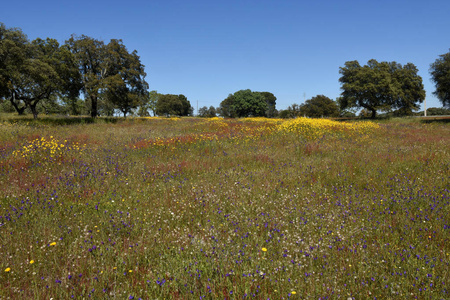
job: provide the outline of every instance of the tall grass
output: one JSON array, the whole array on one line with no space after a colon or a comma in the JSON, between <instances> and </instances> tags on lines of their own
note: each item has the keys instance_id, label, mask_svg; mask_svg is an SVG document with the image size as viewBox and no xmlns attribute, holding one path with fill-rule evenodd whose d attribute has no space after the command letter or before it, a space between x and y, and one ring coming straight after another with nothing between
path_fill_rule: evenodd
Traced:
<instances>
[{"instance_id":1,"label":"tall grass","mask_svg":"<svg viewBox=\"0 0 450 300\"><path fill-rule=\"evenodd\" d=\"M449 215L450 126L443 124L398 123L340 123L321 120L298 120L242 119L235 120L186 118L178 119L148 118L113 123L58 125L32 122L0 123L0 298L61 299L69 298L166 299L337 299L383 299L390 298L449 299L450 220Z\"/></svg>"}]
</instances>

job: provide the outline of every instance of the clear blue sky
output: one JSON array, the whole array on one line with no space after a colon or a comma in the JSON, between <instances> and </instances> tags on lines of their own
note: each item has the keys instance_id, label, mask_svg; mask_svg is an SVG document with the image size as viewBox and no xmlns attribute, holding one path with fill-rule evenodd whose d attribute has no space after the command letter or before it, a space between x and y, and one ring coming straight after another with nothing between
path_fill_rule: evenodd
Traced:
<instances>
[{"instance_id":1,"label":"clear blue sky","mask_svg":"<svg viewBox=\"0 0 450 300\"><path fill-rule=\"evenodd\" d=\"M361 1L331 0L327 1L255 0L231 0L223 1L207 0L87 1L48 1L22 0L18 1L3 1L0 11L0 21L8 27L20 27L30 39L52 37L63 43L71 34L86 35L108 42L112 38L122 39L130 52L136 49L146 69L150 90L156 90L160 93L184 94L195 108L210 105L216 106L230 94L242 89L273 92L277 99L277 109L283 109L294 103L301 104L304 100L320 94L336 99L340 94L339 69L346 61L357 60L362 64L373 58L379 61L394 61L404 64L411 62L417 66L425 87L427 98L427 107L442 107L440 103L432 94L434 87L429 75L429 67L440 55L448 52L450 47L450 0L393 0Z\"/></svg>"}]
</instances>

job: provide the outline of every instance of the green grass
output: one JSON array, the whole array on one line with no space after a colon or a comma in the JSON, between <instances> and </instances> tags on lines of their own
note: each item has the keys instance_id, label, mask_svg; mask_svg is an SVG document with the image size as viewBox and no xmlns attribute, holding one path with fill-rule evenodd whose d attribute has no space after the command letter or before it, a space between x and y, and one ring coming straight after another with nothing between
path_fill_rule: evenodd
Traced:
<instances>
[{"instance_id":1,"label":"green grass","mask_svg":"<svg viewBox=\"0 0 450 300\"><path fill-rule=\"evenodd\" d=\"M0 122L0 298L59 299L71 298L168 299L334 299L338 298L373 299L447 299L450 285L450 228L449 209L450 127L444 123L422 124L418 121L396 122L383 121L379 129L368 134L327 134L312 140L306 136L277 130L281 120L209 120L193 118L173 119L158 118L136 119L113 123L103 122L66 124L42 121Z\"/></svg>"}]
</instances>

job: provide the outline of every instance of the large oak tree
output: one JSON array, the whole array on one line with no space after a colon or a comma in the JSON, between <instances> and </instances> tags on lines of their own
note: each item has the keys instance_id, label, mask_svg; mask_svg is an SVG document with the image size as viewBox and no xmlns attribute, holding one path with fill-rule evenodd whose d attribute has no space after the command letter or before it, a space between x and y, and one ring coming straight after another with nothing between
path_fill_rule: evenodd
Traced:
<instances>
[{"instance_id":1,"label":"large oak tree","mask_svg":"<svg viewBox=\"0 0 450 300\"><path fill-rule=\"evenodd\" d=\"M107 68L104 90L104 94L107 100L114 104L116 108L120 110L125 117L131 110L136 108L146 101L148 85L145 79L146 74L144 71L144 67L141 63L136 50L131 53L128 52L122 41L113 39L106 47L107 56L105 60Z\"/></svg>"},{"instance_id":2,"label":"large oak tree","mask_svg":"<svg viewBox=\"0 0 450 300\"><path fill-rule=\"evenodd\" d=\"M450 52L440 55L438 59L432 64L431 63L430 72L432 79L435 84L436 89L432 94L436 95L444 107L450 107Z\"/></svg>"},{"instance_id":3,"label":"large oak tree","mask_svg":"<svg viewBox=\"0 0 450 300\"><path fill-rule=\"evenodd\" d=\"M90 110L91 117L98 117L98 101L102 90L105 86L105 79L107 75L106 52L106 48L103 41L98 40L84 35L80 36L72 35L70 39L66 41L66 44L74 55L75 56L78 68L81 75L83 85L82 90L86 98L88 98L91 104L91 112Z\"/></svg>"},{"instance_id":4,"label":"large oak tree","mask_svg":"<svg viewBox=\"0 0 450 300\"><path fill-rule=\"evenodd\" d=\"M233 94L229 94L227 98L222 101L219 106L218 111L219 115L225 118L234 118L237 116L236 112L234 108L234 99L235 99Z\"/></svg>"},{"instance_id":5,"label":"large oak tree","mask_svg":"<svg viewBox=\"0 0 450 300\"><path fill-rule=\"evenodd\" d=\"M82 90L88 100L91 104L91 117L95 117L99 115L98 106L99 99L103 97L110 102L126 116L131 110L139 105L145 96L145 90L149 87L145 80L145 76L144 67L141 63L136 51L129 53L123 44L122 40L112 39L107 45L102 41L84 35L78 36L72 35L70 39L66 42L76 59L79 71L81 75L83 85Z\"/></svg>"},{"instance_id":6,"label":"large oak tree","mask_svg":"<svg viewBox=\"0 0 450 300\"><path fill-rule=\"evenodd\" d=\"M26 104L22 101L16 91L17 83L20 81L21 73L27 60L27 54L29 43L27 36L18 28L8 28L2 23L0 23L0 97L9 100L19 114L19 115L23 114L26 108Z\"/></svg>"},{"instance_id":7,"label":"large oak tree","mask_svg":"<svg viewBox=\"0 0 450 300\"><path fill-rule=\"evenodd\" d=\"M275 105L276 97L272 93L266 92L255 92L247 89L245 90L240 90L230 95L220 103L219 114L224 117L251 117L266 116L270 112L271 115L273 115L275 111Z\"/></svg>"},{"instance_id":8,"label":"large oak tree","mask_svg":"<svg viewBox=\"0 0 450 300\"><path fill-rule=\"evenodd\" d=\"M271 118L275 116L276 112L276 102L277 98L275 97L273 93L269 92L260 92L266 103L267 108L265 114L265 116Z\"/></svg>"},{"instance_id":9,"label":"large oak tree","mask_svg":"<svg viewBox=\"0 0 450 300\"><path fill-rule=\"evenodd\" d=\"M2 23L0 25L0 97L8 99L19 114L23 114L26 108L29 108L32 112L35 119L38 115L37 104L44 99L49 99L57 94L74 97L77 96L79 88L79 79L72 55L65 46L60 46L56 40L48 38L45 40L38 38L31 42L21 30L16 28L8 29Z\"/></svg>"},{"instance_id":10,"label":"large oak tree","mask_svg":"<svg viewBox=\"0 0 450 300\"><path fill-rule=\"evenodd\" d=\"M342 91L340 101L341 109L356 107L366 109L371 112L371 117L374 119L378 110L388 111L393 109L414 110L418 109L418 104L422 102L425 98L425 92L421 77L417 74L418 70L413 64L409 63L404 66L395 62L378 62L372 59L366 65L362 66L356 61L349 61L345 63L345 66L340 68L340 79Z\"/></svg>"}]
</instances>

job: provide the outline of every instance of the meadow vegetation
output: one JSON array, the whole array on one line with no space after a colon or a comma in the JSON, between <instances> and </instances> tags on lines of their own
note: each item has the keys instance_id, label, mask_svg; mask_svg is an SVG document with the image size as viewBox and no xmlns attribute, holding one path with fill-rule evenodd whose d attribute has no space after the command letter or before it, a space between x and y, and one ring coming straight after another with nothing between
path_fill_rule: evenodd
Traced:
<instances>
[{"instance_id":1,"label":"meadow vegetation","mask_svg":"<svg viewBox=\"0 0 450 300\"><path fill-rule=\"evenodd\" d=\"M349 299L448 299L450 283L450 127L444 123L422 124L416 121L375 123L361 121L352 123L300 118L289 120L258 118L237 119L165 118L136 118L113 123L99 122L64 125L41 122L0 122L0 299L84 299L90 297L94 299Z\"/></svg>"}]
</instances>

